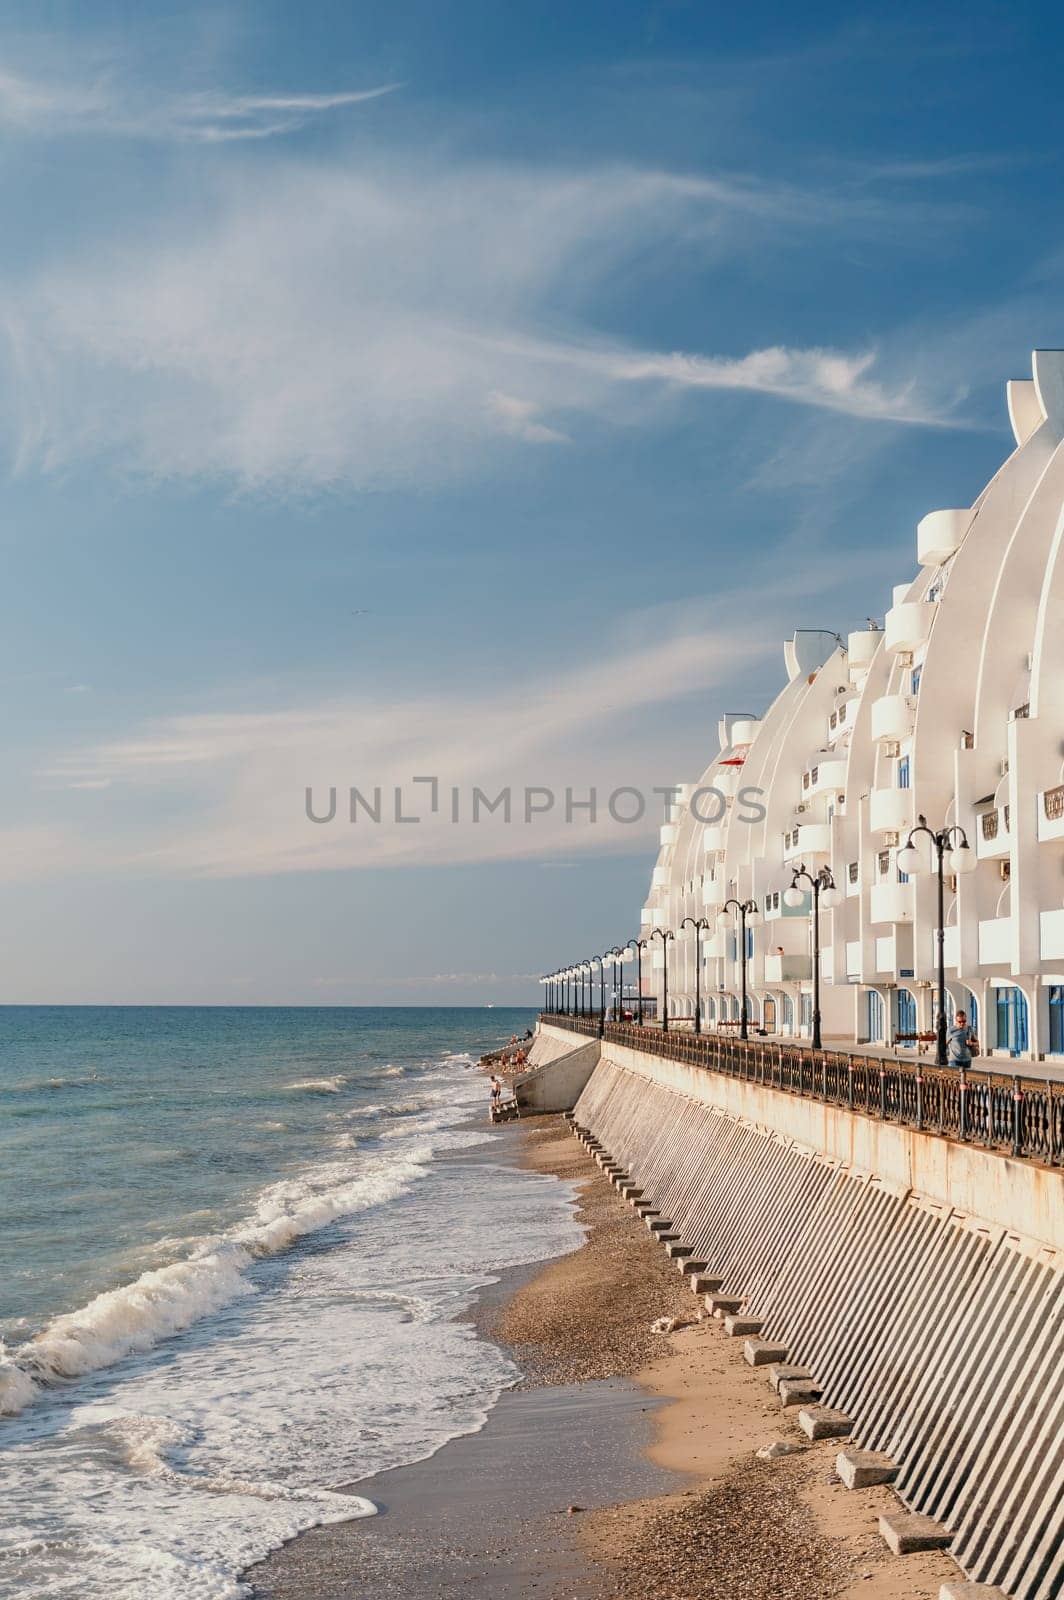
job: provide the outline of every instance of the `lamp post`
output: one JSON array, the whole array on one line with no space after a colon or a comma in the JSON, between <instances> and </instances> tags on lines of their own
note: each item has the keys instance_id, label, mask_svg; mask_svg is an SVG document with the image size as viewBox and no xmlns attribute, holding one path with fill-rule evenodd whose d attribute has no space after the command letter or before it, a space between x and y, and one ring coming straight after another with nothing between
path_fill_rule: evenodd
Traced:
<instances>
[{"instance_id":1,"label":"lamp post","mask_svg":"<svg viewBox=\"0 0 1064 1600\"><path fill-rule=\"evenodd\" d=\"M605 962L593 957L589 962L589 996L592 1012L594 1008L594 976L597 971L599 975L599 1016L600 1034L604 1018L604 1002Z\"/></svg>"},{"instance_id":2,"label":"lamp post","mask_svg":"<svg viewBox=\"0 0 1064 1600\"><path fill-rule=\"evenodd\" d=\"M710 927L708 919L686 916L681 923L681 929L690 923L695 928L696 978L696 997L695 1034L701 1034L701 943L702 931Z\"/></svg>"},{"instance_id":3,"label":"lamp post","mask_svg":"<svg viewBox=\"0 0 1064 1600\"><path fill-rule=\"evenodd\" d=\"M644 1024L644 1014L642 980L642 965L643 951L648 945L651 940L647 937L633 941L637 955L637 1014L639 1027Z\"/></svg>"},{"instance_id":4,"label":"lamp post","mask_svg":"<svg viewBox=\"0 0 1064 1600\"><path fill-rule=\"evenodd\" d=\"M619 977L626 947L611 947L603 956L603 966L607 960L612 961L614 990L617 995L617 1012L623 1011L623 980L618 989ZM605 1020L605 1009L603 1005L602 1020L604 1026ZM621 1020L619 1015L615 1015L615 1021Z\"/></svg>"},{"instance_id":5,"label":"lamp post","mask_svg":"<svg viewBox=\"0 0 1064 1600\"><path fill-rule=\"evenodd\" d=\"M675 937L673 931L660 928L654 928L649 938L661 937L662 941L663 993L661 1026L663 1031L668 1031L668 980L667 955L668 941Z\"/></svg>"},{"instance_id":6,"label":"lamp post","mask_svg":"<svg viewBox=\"0 0 1064 1600\"><path fill-rule=\"evenodd\" d=\"M740 1039L748 1041L747 991L747 926L757 926L762 918L754 900L741 901L734 897L725 900L718 915L718 925L726 928L730 920L728 913L732 909L739 914L741 957L741 994Z\"/></svg>"},{"instance_id":7,"label":"lamp post","mask_svg":"<svg viewBox=\"0 0 1064 1600\"><path fill-rule=\"evenodd\" d=\"M820 992L820 924L819 919L821 902L829 910L841 903L841 895L827 866L822 866L814 876L802 865L793 871L791 885L784 892L784 902L793 909L803 903L804 893L798 882L803 879L811 886L813 905L813 990L812 1045L817 1050L822 1048Z\"/></svg>"},{"instance_id":8,"label":"lamp post","mask_svg":"<svg viewBox=\"0 0 1064 1600\"><path fill-rule=\"evenodd\" d=\"M960 876L975 869L977 862L964 830L956 825L944 826L937 831L928 826L925 814L919 814L916 827L910 830L905 846L898 854L897 867L908 874L919 873L924 865L923 857L914 842L917 835L924 834L931 840L934 849L937 874L938 937L938 1014L936 1030L936 1065L947 1066L947 1049L944 900L945 853L949 851L951 872Z\"/></svg>"}]
</instances>

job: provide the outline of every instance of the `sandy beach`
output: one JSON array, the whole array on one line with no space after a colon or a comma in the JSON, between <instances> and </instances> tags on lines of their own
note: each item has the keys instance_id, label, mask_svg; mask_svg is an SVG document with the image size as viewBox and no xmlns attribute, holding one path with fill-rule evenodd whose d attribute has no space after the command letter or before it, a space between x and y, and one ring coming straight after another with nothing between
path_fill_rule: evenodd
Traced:
<instances>
[{"instance_id":1,"label":"sandy beach","mask_svg":"<svg viewBox=\"0 0 1064 1600\"><path fill-rule=\"evenodd\" d=\"M957 1569L944 1554L893 1558L877 1536L877 1514L898 1504L887 1488L850 1493L833 1476L837 1442L807 1443L760 1373L744 1365L740 1344L707 1318L672 1264L558 1118L544 1116L499 1131L498 1154L579 1186L579 1215L588 1235L582 1248L535 1271L514 1274L481 1300L475 1316L482 1335L510 1347L525 1376L502 1400L480 1433L452 1442L431 1459L352 1486L381 1506L379 1517L304 1534L247 1574L258 1600L380 1600L502 1595L511 1600L775 1600L837 1596L850 1600L932 1600ZM766 1462L755 1452L778 1439L800 1446L796 1453ZM651 1330L658 1317L679 1318L680 1326L666 1335Z\"/></svg>"}]
</instances>

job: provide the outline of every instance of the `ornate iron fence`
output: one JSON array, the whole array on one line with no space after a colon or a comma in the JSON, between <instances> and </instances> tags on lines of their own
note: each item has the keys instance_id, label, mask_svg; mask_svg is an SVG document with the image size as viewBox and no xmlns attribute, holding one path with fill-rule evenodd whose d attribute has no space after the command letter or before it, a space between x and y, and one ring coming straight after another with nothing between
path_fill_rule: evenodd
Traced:
<instances>
[{"instance_id":1,"label":"ornate iron fence","mask_svg":"<svg viewBox=\"0 0 1064 1600\"><path fill-rule=\"evenodd\" d=\"M1064 1084L975 1069L942 1068L922 1061L844 1051L815 1051L805 1046L763 1039L744 1041L736 1037L606 1022L600 1033L609 1042L848 1109L923 1131L1003 1151L1015 1157L1059 1166L1064 1160ZM592 1036L600 1036L599 1019L543 1013L542 1022Z\"/></svg>"}]
</instances>

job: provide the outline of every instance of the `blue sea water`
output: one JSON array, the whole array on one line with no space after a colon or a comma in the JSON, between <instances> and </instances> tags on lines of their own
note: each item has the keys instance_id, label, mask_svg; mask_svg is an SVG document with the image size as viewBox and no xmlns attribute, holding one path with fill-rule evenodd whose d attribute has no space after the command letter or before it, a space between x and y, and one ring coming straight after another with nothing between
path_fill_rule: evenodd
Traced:
<instances>
[{"instance_id":1,"label":"blue sea water","mask_svg":"<svg viewBox=\"0 0 1064 1600\"><path fill-rule=\"evenodd\" d=\"M0 1596L216 1600L247 1594L240 1571L305 1526L373 1512L369 1503L334 1491L388 1466L425 1458L451 1437L478 1428L515 1372L504 1353L479 1341L461 1313L501 1269L573 1249L580 1239L565 1186L496 1161L485 1122L486 1088L476 1057L530 1023L532 1012L477 1008L0 1008Z\"/></svg>"}]
</instances>

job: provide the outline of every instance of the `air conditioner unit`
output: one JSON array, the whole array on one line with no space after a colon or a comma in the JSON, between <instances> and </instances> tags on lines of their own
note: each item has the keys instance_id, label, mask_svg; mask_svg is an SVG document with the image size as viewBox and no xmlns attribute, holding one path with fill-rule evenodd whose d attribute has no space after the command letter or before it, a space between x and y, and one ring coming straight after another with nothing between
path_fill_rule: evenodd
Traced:
<instances>
[{"instance_id":1,"label":"air conditioner unit","mask_svg":"<svg viewBox=\"0 0 1064 1600\"><path fill-rule=\"evenodd\" d=\"M885 845L888 847L896 847L899 843L900 836L898 832L892 830L886 832L884 836Z\"/></svg>"},{"instance_id":2,"label":"air conditioner unit","mask_svg":"<svg viewBox=\"0 0 1064 1600\"><path fill-rule=\"evenodd\" d=\"M903 668L911 668L913 665L913 652L909 651L903 651L898 653L896 660L897 665Z\"/></svg>"},{"instance_id":3,"label":"air conditioner unit","mask_svg":"<svg viewBox=\"0 0 1064 1600\"><path fill-rule=\"evenodd\" d=\"M1009 881L1011 877L1011 861L1008 859L1002 859L999 863L999 876L1002 881Z\"/></svg>"},{"instance_id":4,"label":"air conditioner unit","mask_svg":"<svg viewBox=\"0 0 1064 1600\"><path fill-rule=\"evenodd\" d=\"M900 754L900 741L892 740L894 741L886 741L884 745L884 753L887 758L897 758Z\"/></svg>"}]
</instances>

